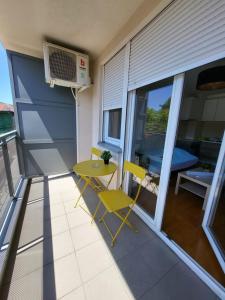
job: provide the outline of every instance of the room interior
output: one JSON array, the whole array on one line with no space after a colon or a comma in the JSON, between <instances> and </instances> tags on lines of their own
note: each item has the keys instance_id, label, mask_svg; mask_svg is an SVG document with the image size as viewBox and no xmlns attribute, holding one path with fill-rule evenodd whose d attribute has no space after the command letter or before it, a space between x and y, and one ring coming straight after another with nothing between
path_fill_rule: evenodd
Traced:
<instances>
[{"instance_id":1,"label":"room interior","mask_svg":"<svg viewBox=\"0 0 225 300\"><path fill-rule=\"evenodd\" d=\"M202 89L199 85L199 79L204 70L208 70L221 66L225 66L225 61L222 60L197 68L186 73L175 144L171 167L171 171L168 189L162 229L167 235L171 239L176 243L224 286L225 282L224 274L202 228L202 223L208 196L217 161L225 126L225 86L221 86L211 89ZM168 117L167 112L164 129L160 128L157 122L149 125L148 110L157 107L149 104L161 99L155 94L155 101L153 91L168 87L171 83L171 79L157 86L153 86L137 91L132 156L134 161L145 167L149 173L146 177L141 195L138 202L139 206L152 217L154 218L159 185L161 167ZM214 224L214 230L219 238L222 250L225 250L224 232L225 218L225 199L223 186ZM136 182L132 180L132 191L135 190ZM166 102L161 105L161 111ZM161 98L166 95L161 94ZM168 109L170 104L167 103Z\"/></svg>"}]
</instances>

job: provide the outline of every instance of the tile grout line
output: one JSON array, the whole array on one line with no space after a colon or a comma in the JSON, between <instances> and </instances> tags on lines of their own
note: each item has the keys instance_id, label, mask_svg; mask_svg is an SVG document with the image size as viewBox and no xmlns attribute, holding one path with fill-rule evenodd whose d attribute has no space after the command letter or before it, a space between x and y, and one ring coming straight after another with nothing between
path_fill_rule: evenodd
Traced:
<instances>
[{"instance_id":1,"label":"tile grout line","mask_svg":"<svg viewBox=\"0 0 225 300\"><path fill-rule=\"evenodd\" d=\"M68 229L62 232L52 235L52 234L46 237L45 239L51 239L55 237L68 231L71 240L73 251L56 259L54 259L44 264L40 267L36 268L31 271L19 276L14 280L13 281L11 277L11 280L6 282L5 283L3 286L7 286L11 284L11 282L15 283L27 276L52 264L54 265L54 262L58 262L57 261L66 257L72 254L75 254L76 257L76 251L74 247L71 235L71 232L67 216L67 212L66 212L64 203L62 200L61 202L53 204L54 205L62 204L64 212L64 213L65 214L54 217L49 218L44 220L46 222L52 221L50 220L62 217L61 218L65 216L66 221L68 226ZM80 278L81 280L81 284L77 289L82 286L85 297L86 299L86 297L83 285L83 281L79 270ZM41 201L43 199L39 199L37 202ZM77 260L78 270L79 268L79 266L78 262ZM74 289L69 292L70 294L71 292L76 289ZM76 227L72 227L71 229L74 228ZM48 205L49 207L51 206L49 205ZM80 248L81 249L84 247ZM28 250L30 249L25 249ZM66 294L63 296L64 297Z\"/></svg>"},{"instance_id":2,"label":"tile grout line","mask_svg":"<svg viewBox=\"0 0 225 300\"><path fill-rule=\"evenodd\" d=\"M82 285L70 291L61 297L59 298L57 298L57 300L61 300L66 296L73 292L73 291L77 291L79 289L84 287Z\"/></svg>"},{"instance_id":3,"label":"tile grout line","mask_svg":"<svg viewBox=\"0 0 225 300\"><path fill-rule=\"evenodd\" d=\"M71 229L77 228L89 223L88 222L77 226L75 227L70 228L67 216L67 214L66 212L65 217L67 222L68 228L68 229L62 232L58 233L53 236L53 235L46 237L46 240L54 238L56 236L60 236L58 235L63 234L68 231L70 235L71 243L72 241L73 252L67 253L67 254L53 260L46 263L41 267L36 268L29 272L11 281L13 282L17 281L30 274L37 271L38 270L48 266L49 265L53 264L59 260L64 258L74 253L75 253L76 259L77 257L76 252L86 248L95 243L101 240L101 235L100 238L96 241L92 242L76 250L74 246L71 234ZM114 263L88 280L84 282L81 276L80 269L78 262L77 260L77 262L79 270L80 277L83 284L88 282L92 280L97 276L106 270L114 265L118 268L116 262L123 258L117 259L112 259L116 261ZM107 249L107 251L111 257L112 255L109 249ZM149 238L148 240L144 241L142 245L143 245L148 242L149 242ZM130 254L128 253L123 256L124 257L125 257ZM63 216L65 215L62 215L62 216L58 216L59 218ZM135 249L131 250L134 251L135 251ZM96 223L95 226L97 226ZM45 220L48 221L50 220Z\"/></svg>"},{"instance_id":4,"label":"tile grout line","mask_svg":"<svg viewBox=\"0 0 225 300\"><path fill-rule=\"evenodd\" d=\"M14 280L11 279L11 282L15 282L30 274L48 266L52 264L53 264L61 259L62 259L74 253L74 249L73 248L73 252L68 253L62 256L52 260L44 264L40 267L38 267L29 272L28 272L23 275L18 277ZM68 231L70 230L68 230L62 233L57 234L59 235L62 234ZM25 252L26 251L19 253L17 254L20 255L20 254ZM49 239L50 239L50 237L46 238ZM8 284L7 282L5 285ZM71 241L72 243L72 238ZM72 245L73 247L73 242ZM28 250L31 248L27 249ZM71 236L70 237L71 239Z\"/></svg>"},{"instance_id":5,"label":"tile grout line","mask_svg":"<svg viewBox=\"0 0 225 300\"><path fill-rule=\"evenodd\" d=\"M80 273L79 271L81 279L82 283L82 286L84 290L85 298L87 299L85 290L84 285L93 280L101 274L107 270L113 267L115 267L115 264L112 258L112 264L103 270L99 272L97 274L85 281L82 279L81 272ZM101 236L99 236L99 239L93 242L89 243L86 245L76 250L74 246L74 248L76 259L77 257L77 251L83 250L84 249L100 241L102 241ZM72 228L69 228L70 233L72 236L71 232L71 229L83 226L84 225L89 224L89 222L82 224ZM111 254L108 248L107 251L107 252L111 259ZM79 270L80 271L80 267L78 261L77 262ZM96 223L95 226L97 226ZM68 222L68 217L67 220ZM90 225L92 225L91 223Z\"/></svg>"},{"instance_id":6,"label":"tile grout line","mask_svg":"<svg viewBox=\"0 0 225 300\"><path fill-rule=\"evenodd\" d=\"M43 265L41 266L43 267L38 267L31 271L23 275L18 277L14 280L11 279L10 282L15 282L33 273L34 272L35 272L48 266L52 264L54 264L54 262L56 262L64 258L73 254L75 252L71 252L69 253L51 261ZM9 283L7 282L7 283L3 285L7 285Z\"/></svg>"},{"instance_id":7,"label":"tile grout line","mask_svg":"<svg viewBox=\"0 0 225 300\"><path fill-rule=\"evenodd\" d=\"M173 270L171 269L174 269L180 262L181 261L177 261L173 266L172 265L170 269L169 267L169 270L159 279L148 289L137 299L140 299L157 285L158 285L161 280L167 275L168 275L169 272Z\"/></svg>"},{"instance_id":8,"label":"tile grout line","mask_svg":"<svg viewBox=\"0 0 225 300\"><path fill-rule=\"evenodd\" d=\"M69 229L70 237L72 241L72 245L74 250L74 254L76 258L76 261L77 265L80 278L81 282L81 286L84 294L85 299L87 300L86 292L85 291L84 284L81 274L81 272L77 257L76 251L72 238L72 234L68 218L67 213L66 212L66 218ZM63 201L64 210L65 210L65 206ZM65 296L64 294L63 298Z\"/></svg>"}]
</instances>

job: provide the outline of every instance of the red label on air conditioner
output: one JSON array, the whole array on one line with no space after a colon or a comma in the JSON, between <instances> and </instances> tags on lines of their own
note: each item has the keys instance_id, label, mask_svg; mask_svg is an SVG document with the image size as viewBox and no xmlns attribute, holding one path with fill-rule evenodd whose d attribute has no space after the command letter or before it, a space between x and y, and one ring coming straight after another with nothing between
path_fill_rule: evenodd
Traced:
<instances>
[{"instance_id":1,"label":"red label on air conditioner","mask_svg":"<svg viewBox=\"0 0 225 300\"><path fill-rule=\"evenodd\" d=\"M86 69L86 60L84 58L80 58L80 67Z\"/></svg>"}]
</instances>

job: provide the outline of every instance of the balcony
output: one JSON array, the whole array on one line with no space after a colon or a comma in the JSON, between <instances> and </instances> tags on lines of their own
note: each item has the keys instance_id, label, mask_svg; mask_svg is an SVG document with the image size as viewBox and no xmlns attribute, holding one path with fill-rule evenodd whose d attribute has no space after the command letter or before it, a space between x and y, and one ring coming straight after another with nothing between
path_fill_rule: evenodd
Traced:
<instances>
[{"instance_id":1,"label":"balcony","mask_svg":"<svg viewBox=\"0 0 225 300\"><path fill-rule=\"evenodd\" d=\"M205 91L199 89L199 75L212 68L224 67L225 1L192 1L178 0L68 1L5 1L0 10L0 41L6 49L7 59L17 130L0 137L0 300L29 300L84 299L88 300L135 299L225 299L225 280L220 247L210 240L212 223L208 211L216 210L216 198L224 205L224 196L215 198L204 212L202 204L193 191L181 190L175 197L175 187L179 173L198 163L204 173L210 173L216 164L225 124L223 112L225 108L225 91ZM99 221L103 211L102 207L93 224L88 212L93 213L99 197L90 187L83 193L82 204L85 209L73 207L84 183L78 184L78 177L72 172L74 164L89 159L91 146L112 151L112 161L116 164L117 169L109 188L118 187L121 183L124 161L129 160L145 168L149 176L144 181L142 193L129 219L139 231L135 233L125 226L112 249L110 235ZM53 72L51 85L46 83L47 72L46 66L51 64L56 71L62 64L54 63L55 55L63 58L61 71ZM91 81L85 79L86 84L75 91L71 88L78 79L78 69L81 76L90 75ZM54 44L55 51L50 51L49 60L44 57L42 44L47 41ZM126 176L123 189L131 191L136 189L136 181L130 182ZM114 230L118 227L118 220L112 216L107 216L107 221ZM224 240L224 228L222 220L217 240ZM55 75L59 80L66 79L64 85L53 85ZM225 154L225 138L221 154ZM208 231L208 237L204 234L203 225ZM77 51L82 55L78 61L79 55L72 56ZM221 186L218 174L214 177ZM219 158L220 170L224 170ZM225 210L221 207L219 217Z\"/></svg>"},{"instance_id":2,"label":"balcony","mask_svg":"<svg viewBox=\"0 0 225 300\"><path fill-rule=\"evenodd\" d=\"M115 246L111 248L109 234L98 220L92 224L89 215L79 207L74 208L74 201L79 194L78 180L76 175L42 177L33 178L28 184L11 248L9 259L3 281L1 299L99 299L216 299L216 297L205 285L133 212L130 219L138 229L138 233L132 232L128 227L124 227ZM89 187L82 197L82 204L88 211L92 212L96 205L98 199L96 193ZM113 228L118 224L116 219L112 216L107 219Z\"/></svg>"}]
</instances>

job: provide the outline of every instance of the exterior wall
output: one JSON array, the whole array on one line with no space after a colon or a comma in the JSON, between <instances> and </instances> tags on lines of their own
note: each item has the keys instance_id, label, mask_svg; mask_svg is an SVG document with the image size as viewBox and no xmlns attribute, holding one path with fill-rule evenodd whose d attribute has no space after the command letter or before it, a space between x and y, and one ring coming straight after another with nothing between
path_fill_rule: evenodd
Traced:
<instances>
[{"instance_id":1,"label":"exterior wall","mask_svg":"<svg viewBox=\"0 0 225 300\"><path fill-rule=\"evenodd\" d=\"M133 16L125 25L116 36L105 49L100 57L95 61L94 68L94 83L92 101L93 108L92 109L92 144L99 147L103 150L105 150L104 144L98 145L101 140L102 122L102 87L101 82L102 76L103 64L113 56L118 51L125 45L127 44L132 37L152 19L164 8L172 1L168 0L157 1L159 0L149 1L147 0L140 6ZM114 188L120 184L122 166L123 164L124 152L124 148L123 146L120 152L111 150L113 156L112 160L118 165L118 171L111 185Z\"/></svg>"},{"instance_id":2,"label":"exterior wall","mask_svg":"<svg viewBox=\"0 0 225 300\"><path fill-rule=\"evenodd\" d=\"M168 5L173 1L171 0L145 0L139 7L134 14L128 21L119 31L117 34L107 46L99 57L99 61L104 64L108 60L117 52L127 43L129 42L132 37L133 37L153 19Z\"/></svg>"},{"instance_id":3,"label":"exterior wall","mask_svg":"<svg viewBox=\"0 0 225 300\"><path fill-rule=\"evenodd\" d=\"M94 76L96 84L94 85L92 103L93 107L92 112L92 142L93 146L99 147L102 151L106 150L110 150L112 154L112 161L116 163L119 171L122 167L122 163L123 153L124 152L118 153L118 151L114 151L111 149L105 148L103 143L99 145L99 142L101 142L101 134L103 125L102 112L101 90L102 90L101 82L102 74L102 68L101 64L97 63L95 67L96 67L95 72L95 76ZM121 172L117 171L113 178L113 179L110 185L110 188L117 188L120 182ZM102 181L109 179L107 178L101 180L104 180Z\"/></svg>"},{"instance_id":4,"label":"exterior wall","mask_svg":"<svg viewBox=\"0 0 225 300\"><path fill-rule=\"evenodd\" d=\"M102 88L101 83L102 77L103 65L126 44L127 44L132 37L145 25L143 20L139 18L139 22L137 21L138 17L134 19L133 27L131 21L124 27L118 35L108 46L99 58L95 63L94 75L95 83L93 91L93 114L92 133L93 131L92 139L93 145L98 146L98 142L101 140L102 118L101 114L102 110ZM158 211L158 217L154 223L137 209L135 210L152 229L168 244L197 275L213 290L219 295L224 295L224 289L221 289L214 281L209 278L207 274L196 265L193 261L189 259L184 252L179 249L163 235L160 230L161 226L158 221L158 220L162 221L162 217L161 213L163 213L162 206ZM170 168L170 163L172 158L173 148L172 144L175 137L175 132L174 128L176 125L175 123L178 118L179 113L178 108L180 104L181 94L175 93L177 99L178 105L175 105L177 101L174 101L174 107L170 109L173 113L175 122L170 122L170 128L167 129L170 134L167 138L168 142L165 146L169 151L164 159L164 170L167 172L164 172L164 180L161 185L167 186L168 182L168 176ZM149 20L155 16L158 11L159 14L160 10L167 5L166 1L161 1L159 4L155 3L155 6L150 9L149 8L150 16L145 18ZM113 159L118 165L121 170L124 156L124 148L120 154L113 151ZM178 82L177 87L178 92L182 92L183 79L183 75L178 72L177 81ZM119 173L114 179L113 185L117 186L121 177ZM162 193L159 197L163 202L166 197ZM102 149L108 148L101 144ZM147 14L145 10L143 16ZM201 60L200 65L204 64ZM165 192L167 188L163 188ZM192 69L193 67L188 66ZM163 205L165 205L164 201Z\"/></svg>"},{"instance_id":5,"label":"exterior wall","mask_svg":"<svg viewBox=\"0 0 225 300\"><path fill-rule=\"evenodd\" d=\"M9 51L8 53L12 91L14 103L16 127L19 135L20 145L22 148L25 173L26 176L48 175L64 173L70 171L77 160L76 149L76 110L74 100L70 90L66 88L57 86L51 88L45 83L44 66L43 60Z\"/></svg>"}]
</instances>

